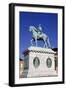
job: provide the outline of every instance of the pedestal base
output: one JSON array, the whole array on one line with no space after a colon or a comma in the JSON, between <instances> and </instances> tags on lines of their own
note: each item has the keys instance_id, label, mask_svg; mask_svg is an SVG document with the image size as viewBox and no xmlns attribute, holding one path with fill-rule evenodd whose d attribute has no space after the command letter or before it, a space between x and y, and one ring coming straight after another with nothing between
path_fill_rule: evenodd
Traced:
<instances>
[{"instance_id":1,"label":"pedestal base","mask_svg":"<svg viewBox=\"0 0 66 90\"><path fill-rule=\"evenodd\" d=\"M57 75L56 71L48 71L50 72L47 71L43 72L45 71L40 71L38 72L31 72L33 73L29 72L28 72L27 76L28 78L33 77L50 77L53 76L51 77L57 76Z\"/></svg>"},{"instance_id":2,"label":"pedestal base","mask_svg":"<svg viewBox=\"0 0 66 90\"><path fill-rule=\"evenodd\" d=\"M27 70L27 77L37 77L50 76L57 76L57 73L55 69L55 61L54 56L55 52L51 49L38 47L29 47L27 51L25 53L25 65L26 65L28 69Z\"/></svg>"}]
</instances>

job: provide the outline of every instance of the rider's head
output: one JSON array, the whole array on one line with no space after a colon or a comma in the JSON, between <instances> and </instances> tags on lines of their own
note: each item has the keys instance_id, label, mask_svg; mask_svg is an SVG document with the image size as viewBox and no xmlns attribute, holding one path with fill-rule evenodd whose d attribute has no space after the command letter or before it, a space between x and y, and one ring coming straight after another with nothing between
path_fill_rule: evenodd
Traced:
<instances>
[{"instance_id":1,"label":"rider's head","mask_svg":"<svg viewBox=\"0 0 66 90\"><path fill-rule=\"evenodd\" d=\"M39 27L39 31L42 31L42 27L40 23L38 29Z\"/></svg>"},{"instance_id":2,"label":"rider's head","mask_svg":"<svg viewBox=\"0 0 66 90\"><path fill-rule=\"evenodd\" d=\"M41 27L41 24L39 24L39 27Z\"/></svg>"}]
</instances>

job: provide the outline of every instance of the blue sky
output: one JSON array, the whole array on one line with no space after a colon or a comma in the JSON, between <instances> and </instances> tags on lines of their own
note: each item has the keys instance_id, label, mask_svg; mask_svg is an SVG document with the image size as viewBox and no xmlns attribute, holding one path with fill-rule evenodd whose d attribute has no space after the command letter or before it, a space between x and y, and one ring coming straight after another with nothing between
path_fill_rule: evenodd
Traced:
<instances>
[{"instance_id":1,"label":"blue sky","mask_svg":"<svg viewBox=\"0 0 66 90\"><path fill-rule=\"evenodd\" d=\"M19 38L19 47L20 45L19 50L20 48L19 52L21 57L23 51L27 49L27 48L31 46L30 41L32 38L32 34L33 33L29 32L29 26L32 25L36 27L37 28L40 23L42 26L43 32L47 34L49 37L51 45L53 48L57 48L57 44L58 40L57 42L58 36L57 37L58 33L58 25L57 27L58 23L58 15L55 13L43 13L29 12L20 12L19 17L19 23L20 21L19 26L20 24L19 33L20 31L19 35L20 33ZM43 42L42 41L38 41L38 46L42 46L41 47L43 46Z\"/></svg>"}]
</instances>

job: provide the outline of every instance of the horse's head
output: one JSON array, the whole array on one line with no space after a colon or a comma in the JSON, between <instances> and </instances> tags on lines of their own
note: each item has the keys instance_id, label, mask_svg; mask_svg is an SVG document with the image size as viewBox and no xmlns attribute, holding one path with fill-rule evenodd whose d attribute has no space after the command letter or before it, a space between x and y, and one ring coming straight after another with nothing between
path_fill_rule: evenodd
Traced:
<instances>
[{"instance_id":1,"label":"horse's head","mask_svg":"<svg viewBox=\"0 0 66 90\"><path fill-rule=\"evenodd\" d=\"M35 27L34 26L30 26L29 29L30 32L34 32L35 31Z\"/></svg>"},{"instance_id":2,"label":"horse's head","mask_svg":"<svg viewBox=\"0 0 66 90\"><path fill-rule=\"evenodd\" d=\"M31 33L32 29L32 26L29 26L29 30Z\"/></svg>"}]
</instances>

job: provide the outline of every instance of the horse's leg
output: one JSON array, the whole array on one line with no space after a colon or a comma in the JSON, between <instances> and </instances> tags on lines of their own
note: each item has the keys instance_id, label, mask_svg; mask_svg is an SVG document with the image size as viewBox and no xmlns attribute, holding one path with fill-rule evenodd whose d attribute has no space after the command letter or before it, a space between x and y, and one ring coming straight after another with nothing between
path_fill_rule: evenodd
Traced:
<instances>
[{"instance_id":1,"label":"horse's leg","mask_svg":"<svg viewBox=\"0 0 66 90\"><path fill-rule=\"evenodd\" d=\"M46 46L46 44L44 38L43 39L44 45L44 49Z\"/></svg>"},{"instance_id":2,"label":"horse's leg","mask_svg":"<svg viewBox=\"0 0 66 90\"><path fill-rule=\"evenodd\" d=\"M45 40L45 46L47 49L47 44Z\"/></svg>"},{"instance_id":3,"label":"horse's leg","mask_svg":"<svg viewBox=\"0 0 66 90\"><path fill-rule=\"evenodd\" d=\"M36 46L37 48L37 39L35 39Z\"/></svg>"},{"instance_id":4,"label":"horse's leg","mask_svg":"<svg viewBox=\"0 0 66 90\"><path fill-rule=\"evenodd\" d=\"M49 47L51 47L50 42L48 37L47 42Z\"/></svg>"},{"instance_id":5,"label":"horse's leg","mask_svg":"<svg viewBox=\"0 0 66 90\"><path fill-rule=\"evenodd\" d=\"M33 47L33 42L32 44L33 40L32 38L31 40L31 44Z\"/></svg>"},{"instance_id":6,"label":"horse's leg","mask_svg":"<svg viewBox=\"0 0 66 90\"><path fill-rule=\"evenodd\" d=\"M42 37L43 38L44 46L45 49L47 46L46 39L46 35L44 33Z\"/></svg>"},{"instance_id":7,"label":"horse's leg","mask_svg":"<svg viewBox=\"0 0 66 90\"><path fill-rule=\"evenodd\" d=\"M43 38L44 46L45 49L45 42Z\"/></svg>"}]
</instances>

